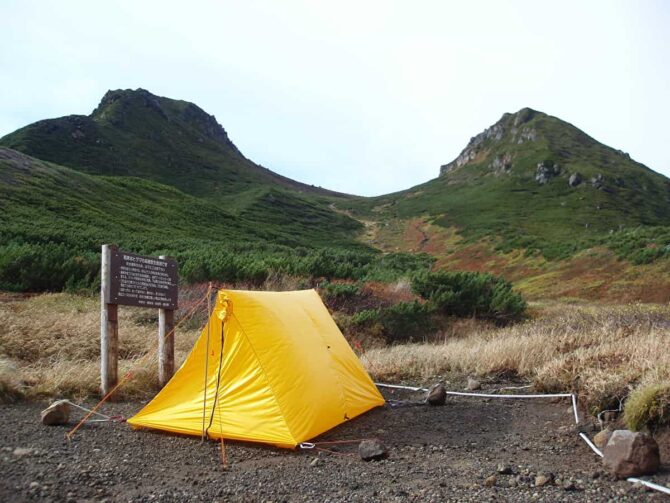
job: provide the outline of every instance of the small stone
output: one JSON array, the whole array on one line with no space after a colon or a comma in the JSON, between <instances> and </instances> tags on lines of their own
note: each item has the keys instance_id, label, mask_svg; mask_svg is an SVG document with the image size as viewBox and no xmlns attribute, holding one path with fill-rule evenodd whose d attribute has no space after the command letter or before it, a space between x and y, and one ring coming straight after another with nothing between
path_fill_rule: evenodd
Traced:
<instances>
[{"instance_id":1,"label":"small stone","mask_svg":"<svg viewBox=\"0 0 670 503\"><path fill-rule=\"evenodd\" d=\"M536 487L540 487L551 484L553 482L554 478L553 474L549 473L539 473L535 478L535 485Z\"/></svg>"},{"instance_id":2,"label":"small stone","mask_svg":"<svg viewBox=\"0 0 670 503\"><path fill-rule=\"evenodd\" d=\"M603 451L603 464L616 478L620 479L654 474L659 469L660 463L659 446L652 437L644 433L634 432L627 430L615 430L610 437Z\"/></svg>"},{"instance_id":3,"label":"small stone","mask_svg":"<svg viewBox=\"0 0 670 503\"><path fill-rule=\"evenodd\" d=\"M508 482L508 486L511 488L519 486L518 485L518 483L516 479L515 478L511 478Z\"/></svg>"},{"instance_id":4,"label":"small stone","mask_svg":"<svg viewBox=\"0 0 670 503\"><path fill-rule=\"evenodd\" d=\"M437 383L432 386L429 391L426 400L428 404L435 406L443 406L446 402L446 389L442 383Z\"/></svg>"},{"instance_id":5,"label":"small stone","mask_svg":"<svg viewBox=\"0 0 670 503\"><path fill-rule=\"evenodd\" d=\"M379 460L386 458L388 455L388 451L382 442L376 439L370 440L363 440L359 445L359 455L364 461Z\"/></svg>"},{"instance_id":6,"label":"small stone","mask_svg":"<svg viewBox=\"0 0 670 503\"><path fill-rule=\"evenodd\" d=\"M481 389L481 385L480 381L470 377L468 377L466 389L470 391L473 391Z\"/></svg>"},{"instance_id":7,"label":"small stone","mask_svg":"<svg viewBox=\"0 0 670 503\"><path fill-rule=\"evenodd\" d=\"M20 457L29 456L33 453L33 449L29 448L26 448L18 447L13 450L13 455Z\"/></svg>"},{"instance_id":8,"label":"small stone","mask_svg":"<svg viewBox=\"0 0 670 503\"><path fill-rule=\"evenodd\" d=\"M497 469L497 473L505 475L509 475L513 473L512 467L510 465L504 464L500 463L502 464L498 464Z\"/></svg>"},{"instance_id":9,"label":"small stone","mask_svg":"<svg viewBox=\"0 0 670 503\"><path fill-rule=\"evenodd\" d=\"M487 487L491 487L495 486L497 482L497 478L496 475L491 475L484 480L484 485Z\"/></svg>"},{"instance_id":10,"label":"small stone","mask_svg":"<svg viewBox=\"0 0 670 503\"><path fill-rule=\"evenodd\" d=\"M310 462L310 466L315 467L319 463L319 459L320 458L316 457Z\"/></svg>"},{"instance_id":11,"label":"small stone","mask_svg":"<svg viewBox=\"0 0 670 503\"><path fill-rule=\"evenodd\" d=\"M54 402L48 407L41 412L41 420L44 425L64 425L69 421L70 413L70 407L67 400L59 400Z\"/></svg>"},{"instance_id":12,"label":"small stone","mask_svg":"<svg viewBox=\"0 0 670 503\"><path fill-rule=\"evenodd\" d=\"M39 487L39 483L34 481L30 483L29 486L31 489L35 489L35 488Z\"/></svg>"},{"instance_id":13,"label":"small stone","mask_svg":"<svg viewBox=\"0 0 670 503\"><path fill-rule=\"evenodd\" d=\"M612 434L612 431L606 428L598 433L593 437L593 442L598 448L602 450L604 448Z\"/></svg>"},{"instance_id":14,"label":"small stone","mask_svg":"<svg viewBox=\"0 0 670 503\"><path fill-rule=\"evenodd\" d=\"M564 482L562 486L565 491L574 491L577 489L576 488L575 484L571 481L568 480Z\"/></svg>"}]
</instances>

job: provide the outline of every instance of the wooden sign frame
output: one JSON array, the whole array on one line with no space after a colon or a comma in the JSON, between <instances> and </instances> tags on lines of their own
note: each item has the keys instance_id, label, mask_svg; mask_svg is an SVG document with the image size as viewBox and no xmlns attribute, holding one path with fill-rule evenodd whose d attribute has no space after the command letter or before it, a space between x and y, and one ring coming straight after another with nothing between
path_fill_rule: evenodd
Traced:
<instances>
[{"instance_id":1,"label":"wooden sign frame","mask_svg":"<svg viewBox=\"0 0 670 503\"><path fill-rule=\"evenodd\" d=\"M175 260L168 256L149 257L119 250L117 245L102 245L101 266L101 329L100 336L101 358L101 393L106 396L118 382L118 305L130 305L144 307L158 307L158 374L159 384L162 388L170 379L174 373L174 312L177 308L178 296L178 267Z\"/></svg>"}]
</instances>

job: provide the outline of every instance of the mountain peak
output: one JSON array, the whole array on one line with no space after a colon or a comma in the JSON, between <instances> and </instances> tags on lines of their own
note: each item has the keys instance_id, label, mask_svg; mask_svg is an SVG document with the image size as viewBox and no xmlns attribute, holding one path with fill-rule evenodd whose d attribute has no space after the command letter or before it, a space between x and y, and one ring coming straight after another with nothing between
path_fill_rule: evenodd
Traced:
<instances>
[{"instance_id":1,"label":"mountain peak","mask_svg":"<svg viewBox=\"0 0 670 503\"><path fill-rule=\"evenodd\" d=\"M445 175L465 165L480 161L487 157L490 151L500 144L506 143L510 145L521 145L527 142L535 142L538 137L538 131L533 123L539 119L549 117L544 113L525 107L514 113L506 113L494 124L477 135L472 137L465 148L454 161L440 167L440 175ZM501 168L510 163L502 161Z\"/></svg>"},{"instance_id":2,"label":"mountain peak","mask_svg":"<svg viewBox=\"0 0 670 503\"><path fill-rule=\"evenodd\" d=\"M225 130L213 116L191 102L158 96L144 88L108 90L91 115L74 115L36 122L1 138L0 144L38 158L97 175L128 176L145 178L175 187L187 193L198 196L217 197L265 186L289 188L297 191L342 196L336 193L288 179L248 160L229 139Z\"/></svg>"},{"instance_id":3,"label":"mountain peak","mask_svg":"<svg viewBox=\"0 0 670 503\"><path fill-rule=\"evenodd\" d=\"M155 129L160 122L169 122L178 127L195 130L196 134L203 135L208 138L224 145L229 148L237 149L230 141L226 132L213 115L208 114L198 106L190 102L178 100L157 96L142 88L134 90L129 89L121 90L108 90L103 97L98 106L91 114L92 119L101 123L107 123L119 128L132 130L136 132L144 126L149 126Z\"/></svg>"}]
</instances>

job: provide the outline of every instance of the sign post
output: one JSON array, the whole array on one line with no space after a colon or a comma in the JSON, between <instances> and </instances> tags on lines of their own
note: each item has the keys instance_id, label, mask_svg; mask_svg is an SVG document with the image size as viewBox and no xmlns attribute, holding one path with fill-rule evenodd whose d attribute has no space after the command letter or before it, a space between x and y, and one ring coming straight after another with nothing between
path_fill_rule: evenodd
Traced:
<instances>
[{"instance_id":1,"label":"sign post","mask_svg":"<svg viewBox=\"0 0 670 503\"><path fill-rule=\"evenodd\" d=\"M100 336L101 346L101 391L104 396L118 383L118 304L109 302L110 280L110 273L111 255L117 251L116 245L102 245L101 270L101 332Z\"/></svg>"},{"instance_id":2,"label":"sign post","mask_svg":"<svg viewBox=\"0 0 670 503\"><path fill-rule=\"evenodd\" d=\"M169 381L174 372L174 309L159 308L158 343L158 376L159 384L161 388ZM158 258L168 261L172 258L162 255Z\"/></svg>"},{"instance_id":3,"label":"sign post","mask_svg":"<svg viewBox=\"0 0 670 503\"><path fill-rule=\"evenodd\" d=\"M158 333L159 357L159 383L162 388L174 373L174 311L177 307L178 295L177 262L169 257L149 257L121 251L115 245L103 245L101 265L101 392L106 395L118 382L118 305L126 305L159 309L159 329Z\"/></svg>"}]
</instances>

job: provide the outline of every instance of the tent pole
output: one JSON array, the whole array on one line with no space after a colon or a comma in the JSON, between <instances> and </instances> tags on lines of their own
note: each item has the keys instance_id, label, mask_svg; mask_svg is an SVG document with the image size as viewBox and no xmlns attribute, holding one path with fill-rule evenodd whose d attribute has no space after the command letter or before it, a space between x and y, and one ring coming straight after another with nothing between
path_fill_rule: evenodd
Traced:
<instances>
[{"instance_id":1,"label":"tent pole","mask_svg":"<svg viewBox=\"0 0 670 503\"><path fill-rule=\"evenodd\" d=\"M204 442L205 438L206 430L205 428L206 414L207 386L208 380L208 364L209 350L211 327L211 318L212 314L211 309L211 293L212 285L210 281L208 286L207 295L208 316L209 318L207 324L207 333L205 357L205 372L204 376L203 401L202 431L201 438L201 442Z\"/></svg>"}]
</instances>

